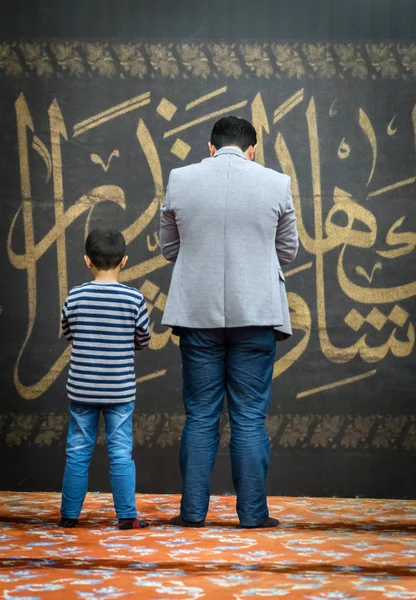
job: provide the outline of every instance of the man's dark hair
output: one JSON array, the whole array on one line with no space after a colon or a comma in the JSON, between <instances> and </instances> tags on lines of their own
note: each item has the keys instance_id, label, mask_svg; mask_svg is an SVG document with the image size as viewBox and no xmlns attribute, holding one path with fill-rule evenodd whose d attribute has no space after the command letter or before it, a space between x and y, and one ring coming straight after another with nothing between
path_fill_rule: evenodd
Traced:
<instances>
[{"instance_id":1,"label":"man's dark hair","mask_svg":"<svg viewBox=\"0 0 416 600\"><path fill-rule=\"evenodd\" d=\"M85 249L86 254L96 268L104 271L116 268L119 265L126 253L126 244L123 236L119 231L110 229L98 228L90 232L86 240Z\"/></svg>"},{"instance_id":2,"label":"man's dark hair","mask_svg":"<svg viewBox=\"0 0 416 600\"><path fill-rule=\"evenodd\" d=\"M233 116L225 117L216 122L212 130L210 142L217 150L225 146L235 145L242 149L245 153L249 146L254 146L257 142L257 138L255 129L251 123L244 119Z\"/></svg>"}]
</instances>

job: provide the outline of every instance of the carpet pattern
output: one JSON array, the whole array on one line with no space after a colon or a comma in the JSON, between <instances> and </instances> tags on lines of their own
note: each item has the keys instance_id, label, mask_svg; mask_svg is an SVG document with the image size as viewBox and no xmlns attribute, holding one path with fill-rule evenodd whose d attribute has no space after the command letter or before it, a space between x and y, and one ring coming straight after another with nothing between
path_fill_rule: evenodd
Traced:
<instances>
[{"instance_id":1,"label":"carpet pattern","mask_svg":"<svg viewBox=\"0 0 416 600\"><path fill-rule=\"evenodd\" d=\"M59 495L50 493L6 493L0 493L0 590L2 598L28 600L137 598L195 600L199 598L285 598L311 600L416 599L416 501L390 500L270 497L270 513L281 520L281 526L274 530L240 530L234 510L234 497L212 497L207 529L177 529L168 524L169 518L178 513L179 496L137 495L140 516L152 522L148 529L122 532L117 529L111 495L89 493L78 529L61 530L55 524L59 514Z\"/></svg>"}]
</instances>

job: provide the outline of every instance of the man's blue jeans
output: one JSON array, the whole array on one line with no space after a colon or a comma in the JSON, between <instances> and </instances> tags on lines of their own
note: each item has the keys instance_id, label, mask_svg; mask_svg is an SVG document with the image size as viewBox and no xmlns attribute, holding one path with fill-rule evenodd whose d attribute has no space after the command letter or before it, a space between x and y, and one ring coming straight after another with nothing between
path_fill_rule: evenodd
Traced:
<instances>
[{"instance_id":1,"label":"man's blue jeans","mask_svg":"<svg viewBox=\"0 0 416 600\"><path fill-rule=\"evenodd\" d=\"M75 519L79 517L88 487L88 470L97 435L100 414L102 410L104 418L106 435L106 441L110 462L110 478L116 514L119 519L128 518L133 518L137 516L135 500L136 475L135 464L132 458L133 437L132 426L132 420L134 409L134 402L115 404L100 404L72 402L70 406L70 419L66 450L67 458L63 481L61 515L65 518Z\"/></svg>"},{"instance_id":2,"label":"man's blue jeans","mask_svg":"<svg viewBox=\"0 0 416 600\"><path fill-rule=\"evenodd\" d=\"M219 422L226 393L231 429L230 449L233 481L237 496L237 512L242 526L259 526L268 519L268 511L265 486L270 454L270 443L265 425L265 421L271 398L272 377L275 354L275 338L273 327L243 327L218 329L180 329L180 341L183 375L183 394L186 416L180 451L180 462L183 484L181 507L181 517L189 521L201 521L205 519L209 504L211 472L215 461L219 440Z\"/></svg>"}]
</instances>

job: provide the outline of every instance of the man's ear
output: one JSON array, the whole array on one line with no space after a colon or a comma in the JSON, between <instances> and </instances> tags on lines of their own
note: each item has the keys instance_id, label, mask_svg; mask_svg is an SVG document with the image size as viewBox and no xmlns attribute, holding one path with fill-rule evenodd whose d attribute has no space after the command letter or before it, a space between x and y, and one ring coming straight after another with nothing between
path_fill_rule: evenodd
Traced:
<instances>
[{"instance_id":1,"label":"man's ear","mask_svg":"<svg viewBox=\"0 0 416 600\"><path fill-rule=\"evenodd\" d=\"M214 145L210 142L208 142L208 146L210 155L210 157L213 157L217 150Z\"/></svg>"},{"instance_id":2,"label":"man's ear","mask_svg":"<svg viewBox=\"0 0 416 600\"><path fill-rule=\"evenodd\" d=\"M126 254L121 261L120 264L120 269L123 269L127 262L128 258L128 257Z\"/></svg>"},{"instance_id":3,"label":"man's ear","mask_svg":"<svg viewBox=\"0 0 416 600\"><path fill-rule=\"evenodd\" d=\"M254 161L255 159L255 153L257 148L257 144L253 145L255 146L249 146L249 147L246 152L246 155L249 160Z\"/></svg>"},{"instance_id":4,"label":"man's ear","mask_svg":"<svg viewBox=\"0 0 416 600\"><path fill-rule=\"evenodd\" d=\"M84 260L86 264L88 269L90 269L94 266L93 265L90 259L87 255L84 255Z\"/></svg>"}]
</instances>

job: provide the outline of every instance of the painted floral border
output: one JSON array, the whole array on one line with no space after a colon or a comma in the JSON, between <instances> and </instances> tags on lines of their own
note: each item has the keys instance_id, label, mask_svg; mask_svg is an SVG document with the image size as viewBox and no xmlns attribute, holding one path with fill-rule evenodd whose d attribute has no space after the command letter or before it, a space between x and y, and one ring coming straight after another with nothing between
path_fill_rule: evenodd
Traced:
<instances>
[{"instance_id":1,"label":"painted floral border","mask_svg":"<svg viewBox=\"0 0 416 600\"><path fill-rule=\"evenodd\" d=\"M65 41L49 42L36 41L32 42L0 43L0 73L14 77L30 74L40 77L67 76L77 77L97 75L102 77L137 78L157 77L172 78L224 78L228 79L251 78L329 79L334 78L371 79L407 79L416 77L416 44L369 43L365 44L337 43L296 43L290 44L268 43L200 43L186 44L164 43L133 43Z\"/></svg>"},{"instance_id":2,"label":"painted floral border","mask_svg":"<svg viewBox=\"0 0 416 600\"><path fill-rule=\"evenodd\" d=\"M277 414L267 416L266 425L272 446L283 448L306 448L310 449L338 448L348 451L379 450L392 450L400 448L405 451L416 452L416 415L373 415ZM25 446L47 447L64 444L68 420L67 414L47 413L28 414L0 414L0 429L2 445L10 447ZM163 413L145 414L136 413L134 417L134 439L137 446L169 448L179 444L185 417L181 414L167 414ZM221 447L227 447L230 439L230 430L228 420L224 420L221 427ZM104 429L101 429L97 441L100 446L105 443Z\"/></svg>"}]
</instances>

